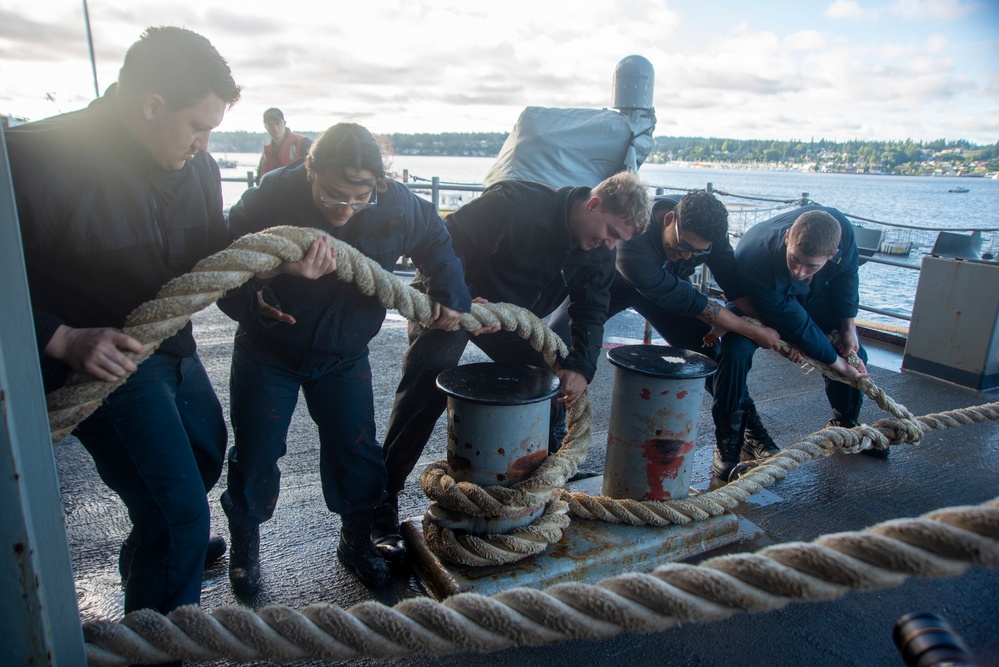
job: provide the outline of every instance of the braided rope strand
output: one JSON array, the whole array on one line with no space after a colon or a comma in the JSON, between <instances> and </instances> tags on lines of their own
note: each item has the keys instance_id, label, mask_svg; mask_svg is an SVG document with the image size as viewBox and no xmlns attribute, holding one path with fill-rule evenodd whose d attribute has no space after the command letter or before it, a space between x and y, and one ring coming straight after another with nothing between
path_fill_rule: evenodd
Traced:
<instances>
[{"instance_id":1,"label":"braided rope strand","mask_svg":"<svg viewBox=\"0 0 999 667\"><path fill-rule=\"evenodd\" d=\"M420 654L439 655L467 650L494 651L516 645L544 645L576 637L598 639L624 632L654 632L685 622L717 620L741 611L767 611L798 600L830 599L853 587L864 590L895 585L909 576L954 576L973 564L995 567L999 559L999 498L983 507L942 509L919 520L887 522L865 532L828 536L808 545L779 545L749 556L712 559L699 566L668 564L649 574L630 573L596 584L563 584L544 591L516 589L491 596L457 595L440 604L428 599L407 600L391 608L369 601L345 611L333 605L314 605L298 611L275 605L255 613L242 607L225 607L209 613L195 606L180 608L165 617L149 610L130 613L120 622L96 621L83 626L91 665L151 664L172 659L199 661L221 658L284 661L315 657L333 660ZM803 440L718 491L660 505L620 500L605 513L622 520L651 515L654 521L690 522L718 515L805 462L833 453L920 440L923 430L949 428L999 418L996 404L918 418L885 400L895 419L853 429L826 429ZM151 355L161 341L185 326L190 316L259 271L272 269L284 261L298 261L321 231L283 226L245 237L161 289L161 303L144 304L131 314L124 331L144 344L137 363ZM480 513L535 499L553 496L544 515L556 523L567 522L573 496L558 489L583 460L590 435L590 405L584 396L570 411L570 432L563 447L532 476L507 490L456 482L439 469L427 476L439 481L440 490L429 484L442 506L452 501ZM410 319L426 322L430 315L429 301L348 245L330 239L338 254L337 275ZM504 330L514 331L543 353L553 368L566 348L548 328L527 311L503 304L475 304L460 322L469 331L499 324ZM77 375L49 399L53 438L58 443L119 385ZM559 526L528 526L524 534L471 540L445 534L459 549L483 559L497 550L510 554L542 544Z\"/></svg>"},{"instance_id":2,"label":"braided rope strand","mask_svg":"<svg viewBox=\"0 0 999 667\"><path fill-rule=\"evenodd\" d=\"M137 365L149 357L162 342L185 326L193 313L206 308L231 289L241 286L257 272L272 270L283 262L299 261L316 238L326 237L336 251L337 265L334 274L341 280L354 283L362 294L376 297L384 308L396 308L402 316L421 323L431 320L431 302L426 295L407 285L370 258L349 245L313 228L282 226L241 237L225 249L197 263L191 271L166 283L153 300L140 305L128 315L123 331L143 344L142 354L127 354ZM480 487L466 482L456 483L439 464L428 473L428 495L445 507L477 516L506 516L520 508L550 502L553 491L574 474L586 456L591 434L591 410L585 393L569 411L569 433L562 448L528 478L511 487ZM568 352L563 342L551 329L529 311L510 304L473 304L471 312L462 315L459 325L468 332L499 325L503 330L517 333L542 354L553 371L559 369L558 360ZM60 442L126 380L110 383L75 372L63 387L47 396L53 442ZM472 545L474 541L457 539L443 531L433 533L432 547L461 559L479 561L483 552L492 553L497 562L510 562L511 553L520 553L522 558L539 552L538 538L546 535L549 545L562 537L557 525L566 524L567 520L550 518L538 529L500 538L491 547L486 541L477 549L458 549L459 545ZM437 536L450 541L448 549Z\"/></svg>"},{"instance_id":3,"label":"braided rope strand","mask_svg":"<svg viewBox=\"0 0 999 667\"><path fill-rule=\"evenodd\" d=\"M775 610L793 602L832 600L851 590L871 591L897 586L910 577L936 578L957 576L972 566L999 567L999 501L999 497L981 505L943 508L914 519L889 520L862 531L826 535L808 543L789 543L769 546L756 553L720 556L696 565L674 563L661 566L648 574L630 573L605 579L596 584L559 584L542 591L518 588L491 595L459 594L438 603L428 598L408 599L391 607L368 601L345 610L330 604L311 605L299 611L280 606L268 606L257 613L242 607L225 607L209 612L192 605L175 610L165 617L149 610L128 613L121 622L95 621L83 625L89 664L93 667L111 667L182 659L196 662L221 659L286 661L313 658L343 660L362 657L391 658L413 655L446 655L463 651L492 652L518 645L540 646L576 639L605 639L623 632L642 633L659 632L684 623L702 623L720 620L741 612L760 613Z\"/></svg>"}]
</instances>

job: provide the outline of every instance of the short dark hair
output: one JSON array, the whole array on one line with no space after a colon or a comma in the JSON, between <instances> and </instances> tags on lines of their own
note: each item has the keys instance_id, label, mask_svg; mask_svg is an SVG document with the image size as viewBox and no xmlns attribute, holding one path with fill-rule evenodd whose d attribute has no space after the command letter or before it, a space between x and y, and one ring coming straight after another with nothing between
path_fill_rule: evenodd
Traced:
<instances>
[{"instance_id":1,"label":"short dark hair","mask_svg":"<svg viewBox=\"0 0 999 667\"><path fill-rule=\"evenodd\" d=\"M211 93L216 94L230 109L240 97L241 87L236 84L225 60L205 37L187 29L171 26L148 27L127 52L118 77L118 95L136 98L147 93L155 93L162 96L169 109L178 110L195 105Z\"/></svg>"},{"instance_id":2,"label":"short dark hair","mask_svg":"<svg viewBox=\"0 0 999 667\"><path fill-rule=\"evenodd\" d=\"M807 211L799 216L792 225L788 239L788 245L793 246L802 254L807 257L828 257L833 255L837 252L842 233L840 222L830 213L823 210L816 209Z\"/></svg>"},{"instance_id":3,"label":"short dark hair","mask_svg":"<svg viewBox=\"0 0 999 667\"><path fill-rule=\"evenodd\" d=\"M312 145L306 160L307 167L313 174L332 169L336 170L339 176L348 182L355 183L354 179L348 177L346 169L366 170L375 174L377 181L382 181L386 174L381 148L374 136L360 124L344 122L330 127L319 136Z\"/></svg>"},{"instance_id":4,"label":"short dark hair","mask_svg":"<svg viewBox=\"0 0 999 667\"><path fill-rule=\"evenodd\" d=\"M728 232L728 212L724 204L713 195L705 190L694 190L684 195L674 209L675 220L682 222L682 230L695 234L704 240L712 244L720 242L725 238Z\"/></svg>"}]
</instances>

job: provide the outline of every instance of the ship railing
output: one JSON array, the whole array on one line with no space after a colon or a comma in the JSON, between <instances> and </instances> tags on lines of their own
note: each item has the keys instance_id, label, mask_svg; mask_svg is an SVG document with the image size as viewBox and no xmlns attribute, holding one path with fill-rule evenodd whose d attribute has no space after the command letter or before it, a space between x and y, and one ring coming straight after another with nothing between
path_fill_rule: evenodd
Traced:
<instances>
[{"instance_id":1,"label":"ship railing","mask_svg":"<svg viewBox=\"0 0 999 667\"><path fill-rule=\"evenodd\" d=\"M255 170L247 170L245 177L229 177L225 176L221 177L221 182L226 182L245 183L248 188L255 186Z\"/></svg>"},{"instance_id":2,"label":"ship railing","mask_svg":"<svg viewBox=\"0 0 999 667\"><path fill-rule=\"evenodd\" d=\"M444 182L437 175L429 179L409 175L408 170L404 170L402 181L409 189L415 192L429 192L429 198L436 208L443 215L447 212L453 211L477 196L487 188L483 185L477 184ZM469 197L465 195L471 193Z\"/></svg>"}]
</instances>

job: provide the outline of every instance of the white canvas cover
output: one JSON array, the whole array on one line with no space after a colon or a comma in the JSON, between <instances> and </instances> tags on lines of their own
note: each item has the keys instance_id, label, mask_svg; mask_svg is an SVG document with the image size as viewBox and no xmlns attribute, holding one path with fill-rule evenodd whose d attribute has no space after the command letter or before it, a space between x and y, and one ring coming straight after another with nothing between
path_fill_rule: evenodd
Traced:
<instances>
[{"instance_id":1,"label":"white canvas cover","mask_svg":"<svg viewBox=\"0 0 999 667\"><path fill-rule=\"evenodd\" d=\"M482 183L487 186L502 180L513 179L540 182L553 187L574 186L594 186L607 177L625 169L636 171L652 149L655 115L652 109L620 111L601 109L526 107Z\"/></svg>"}]
</instances>

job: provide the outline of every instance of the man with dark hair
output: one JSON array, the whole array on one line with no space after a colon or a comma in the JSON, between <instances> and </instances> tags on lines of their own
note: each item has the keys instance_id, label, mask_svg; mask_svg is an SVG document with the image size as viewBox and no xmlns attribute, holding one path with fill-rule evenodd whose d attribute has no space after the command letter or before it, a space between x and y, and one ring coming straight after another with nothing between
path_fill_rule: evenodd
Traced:
<instances>
[{"instance_id":1,"label":"man with dark hair","mask_svg":"<svg viewBox=\"0 0 999 667\"><path fill-rule=\"evenodd\" d=\"M456 255L463 263L465 280L473 297L522 306L539 317L546 317L568 296L571 334L568 355L560 361L561 402L570 407L585 390L595 371L602 340L604 318L614 269L612 248L647 227L650 212L647 188L634 173L621 172L593 187L568 187L557 189L527 181L502 181L491 186L482 195L451 214L446 221ZM470 339L469 332L432 330L410 322L409 347L403 360L403 371L385 436L384 451L389 478L389 500L376 510L375 545L390 557L403 550L398 524L398 497L446 406L446 396L435 384L438 375L458 362ZM495 361L546 367L543 355L513 332L499 332L477 337L474 343ZM418 275L413 284L425 290L423 276ZM559 443L550 440L549 449L555 451Z\"/></svg>"},{"instance_id":2,"label":"man with dark hair","mask_svg":"<svg viewBox=\"0 0 999 667\"><path fill-rule=\"evenodd\" d=\"M267 173L280 167L288 165L306 156L312 144L311 140L303 135L291 131L287 126L283 112L279 109L273 107L266 110L263 115L263 122L266 130L272 140L264 146L257 172L256 183L260 184L260 179Z\"/></svg>"},{"instance_id":3,"label":"man with dark hair","mask_svg":"<svg viewBox=\"0 0 999 667\"><path fill-rule=\"evenodd\" d=\"M748 311L750 307L739 291L733 251L728 239L728 213L723 203L706 190L696 190L688 193L660 196L655 199L648 229L620 245L617 250L616 268L607 319L630 307L643 316L669 345L703 353L722 364L719 342L707 343L704 339L714 327L745 336L761 347L779 350L779 335L773 329L753 325L696 289L689 280L698 265L706 265L726 295ZM760 420L753 401L746 395L743 407L745 422L739 426L740 436L745 431L742 459L766 458L779 451ZM564 337L566 332L566 312L564 304L552 317L551 327ZM713 378L706 381L709 391L713 391Z\"/></svg>"},{"instance_id":4,"label":"man with dark hair","mask_svg":"<svg viewBox=\"0 0 999 667\"><path fill-rule=\"evenodd\" d=\"M190 270L196 262L230 243L223 214L219 167L207 152L210 133L241 95L225 61L205 37L177 27L152 27L128 50L116 85L85 109L10 129L7 139L13 185L17 203L42 371L47 391L61 386L71 371L85 372L108 383L128 379L74 432L93 458L101 478L124 502L134 527L121 550L119 566L125 579L125 613L147 607L165 613L182 605L199 603L205 557L224 554L225 542L209 540L210 516L206 493L220 477L227 436L221 407L196 352L191 323L165 341L140 368L127 355L142 352L141 343L119 331L130 311L154 297L165 282Z\"/></svg>"},{"instance_id":5,"label":"man with dark hair","mask_svg":"<svg viewBox=\"0 0 999 667\"><path fill-rule=\"evenodd\" d=\"M736 264L741 288L762 321L779 332L782 339L795 348L790 358L798 361L803 355L829 365L843 376L856 379L868 377L864 363L857 368L850 366L845 357L855 351L863 362L868 358L860 343L854 320L859 304L858 251L851 222L838 209L813 205L792 210L753 226L741 238L735 252ZM722 353L726 360L725 372L715 374L715 424L729 425L727 439L719 435L717 456L712 469L717 476L727 480L739 464L738 441L731 432L742 419L741 405L746 393L746 380L757 345L746 337L729 334L722 338ZM863 396L860 391L846 384L825 379L826 394L835 416L826 424L849 428L858 425ZM887 450L867 449L862 453L881 458L887 457ZM834 346L825 335L834 330L840 331L840 341Z\"/></svg>"}]
</instances>

